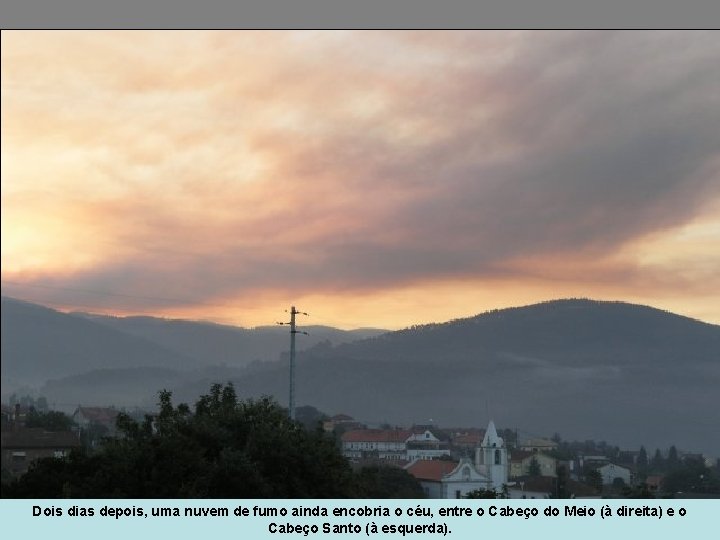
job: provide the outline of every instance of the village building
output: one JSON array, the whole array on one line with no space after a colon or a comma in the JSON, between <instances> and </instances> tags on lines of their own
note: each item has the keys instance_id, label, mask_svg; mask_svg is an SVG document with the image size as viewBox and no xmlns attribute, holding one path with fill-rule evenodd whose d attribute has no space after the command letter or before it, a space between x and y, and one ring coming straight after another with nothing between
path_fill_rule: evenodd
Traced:
<instances>
[{"instance_id":1,"label":"village building","mask_svg":"<svg viewBox=\"0 0 720 540\"><path fill-rule=\"evenodd\" d=\"M618 478L626 485L631 485L632 474L630 469L611 463L609 463L597 468L597 470L601 476L603 485L611 485L615 483Z\"/></svg>"},{"instance_id":2,"label":"village building","mask_svg":"<svg viewBox=\"0 0 720 540\"><path fill-rule=\"evenodd\" d=\"M438 430L419 428L414 428L412 433L406 441L407 455L408 460L422 459L424 460L441 458L450 456L449 437Z\"/></svg>"},{"instance_id":3,"label":"village building","mask_svg":"<svg viewBox=\"0 0 720 540\"><path fill-rule=\"evenodd\" d=\"M478 472L484 475L490 480L490 484L497 492L501 491L508 481L508 453L504 443L503 439L498 436L493 420L490 420L483 439L480 446L477 448L475 458L475 466Z\"/></svg>"},{"instance_id":4,"label":"village building","mask_svg":"<svg viewBox=\"0 0 720 540\"><path fill-rule=\"evenodd\" d=\"M343 455L350 459L376 458L390 460L401 460L407 458L407 447L406 442L413 433L409 430L392 429L392 430L372 429L346 431L341 438Z\"/></svg>"},{"instance_id":5,"label":"village building","mask_svg":"<svg viewBox=\"0 0 720 540\"><path fill-rule=\"evenodd\" d=\"M520 450L531 452L549 452L557 449L559 445L557 442L548 439L538 438L532 438L534 439L529 439L520 445Z\"/></svg>"},{"instance_id":6,"label":"village building","mask_svg":"<svg viewBox=\"0 0 720 540\"><path fill-rule=\"evenodd\" d=\"M419 481L428 498L440 498L447 499L464 498L468 493L478 490L493 490L499 493L503 491L508 481L508 469L507 452L503 439L498 436L493 420L491 420L480 444L476 449L474 461L466 457L462 458L458 461L452 461L445 459L424 460L415 458L405 469Z\"/></svg>"},{"instance_id":7,"label":"village building","mask_svg":"<svg viewBox=\"0 0 720 540\"><path fill-rule=\"evenodd\" d=\"M337 414L328 419L323 422L323 430L327 432L337 431L335 430L343 431L359 429L363 427L361 423L357 421L351 416L344 414Z\"/></svg>"},{"instance_id":8,"label":"village building","mask_svg":"<svg viewBox=\"0 0 720 540\"><path fill-rule=\"evenodd\" d=\"M479 473L469 459L465 458L458 462L446 460L416 460L409 464L405 469L419 481L427 498L438 499L458 499L463 498L469 493L476 490L493 489L488 477Z\"/></svg>"},{"instance_id":9,"label":"village building","mask_svg":"<svg viewBox=\"0 0 720 540\"><path fill-rule=\"evenodd\" d=\"M113 436L117 433L116 422L119 411L111 407L92 407L78 406L72 416L73 422L78 426L81 431L87 431L93 428L98 428L103 431L103 435L108 436Z\"/></svg>"},{"instance_id":10,"label":"village building","mask_svg":"<svg viewBox=\"0 0 720 540\"><path fill-rule=\"evenodd\" d=\"M510 469L509 474L510 478L514 478L533 475L533 470L536 466L535 475L540 476L557 477L557 460L554 458L543 453L519 450L513 450L510 454Z\"/></svg>"},{"instance_id":11,"label":"village building","mask_svg":"<svg viewBox=\"0 0 720 540\"><path fill-rule=\"evenodd\" d=\"M78 448L80 444L77 434L69 431L49 432L41 428L21 428L10 431L2 431L1 436L1 453L2 469L14 476L18 476L24 474L32 462L37 459L53 457L58 458L67 456L73 448Z\"/></svg>"},{"instance_id":12,"label":"village building","mask_svg":"<svg viewBox=\"0 0 720 540\"><path fill-rule=\"evenodd\" d=\"M513 480L508 486L507 491L508 498L513 499L545 499L558 498L560 488L557 478L544 476L524 476ZM564 486L565 495L571 498L601 498L601 494L591 487L573 480L567 479Z\"/></svg>"}]
</instances>

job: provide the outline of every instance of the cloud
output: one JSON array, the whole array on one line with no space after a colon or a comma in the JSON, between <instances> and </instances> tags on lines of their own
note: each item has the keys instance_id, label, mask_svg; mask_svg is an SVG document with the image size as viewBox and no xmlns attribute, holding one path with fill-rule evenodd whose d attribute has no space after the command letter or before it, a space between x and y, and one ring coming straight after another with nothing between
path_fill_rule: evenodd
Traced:
<instances>
[{"instance_id":1,"label":"cloud","mask_svg":"<svg viewBox=\"0 0 720 540\"><path fill-rule=\"evenodd\" d=\"M95 235L79 248L73 227L59 240L48 233L48 244L73 246L90 254L69 269L61 258L33 266L34 257L3 251L3 277L25 275L62 287L121 291L140 296L176 296L201 301L300 288L309 292L370 291L436 281L483 279L615 280L618 286L650 281L667 284L681 270L668 263L652 269L642 266L628 249L645 238L692 222L720 197L720 95L716 73L720 43L713 33L685 32L424 32L288 33L278 32L82 33L4 33L3 57L3 207L24 202L2 228L12 231L48 206L42 192L56 202L58 215L96 216Z\"/></svg>"}]
</instances>

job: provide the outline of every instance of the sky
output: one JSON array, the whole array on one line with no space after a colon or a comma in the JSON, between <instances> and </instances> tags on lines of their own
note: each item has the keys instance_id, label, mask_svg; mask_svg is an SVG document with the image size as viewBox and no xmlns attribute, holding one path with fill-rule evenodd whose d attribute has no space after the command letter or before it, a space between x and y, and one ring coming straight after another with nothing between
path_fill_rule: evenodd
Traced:
<instances>
[{"instance_id":1,"label":"sky","mask_svg":"<svg viewBox=\"0 0 720 540\"><path fill-rule=\"evenodd\" d=\"M397 328L475 315L483 311L559 298L578 297L643 303L720 325L720 32L297 31L3 31L2 36L2 294L62 309L199 319L246 326L274 324L292 304L311 315L302 322L337 326Z\"/></svg>"}]
</instances>

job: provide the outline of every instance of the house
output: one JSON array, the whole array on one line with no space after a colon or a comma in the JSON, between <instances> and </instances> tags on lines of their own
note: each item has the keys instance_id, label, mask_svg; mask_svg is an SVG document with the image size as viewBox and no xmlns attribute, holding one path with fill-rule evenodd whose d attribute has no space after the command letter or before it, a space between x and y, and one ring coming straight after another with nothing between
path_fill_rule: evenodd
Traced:
<instances>
[{"instance_id":1,"label":"house","mask_svg":"<svg viewBox=\"0 0 720 540\"><path fill-rule=\"evenodd\" d=\"M102 431L104 435L113 436L117 433L116 424L117 417L119 413L116 409L109 407L90 407L78 406L72 416L72 420L78 425L81 430L86 431L92 428L98 429Z\"/></svg>"},{"instance_id":2,"label":"house","mask_svg":"<svg viewBox=\"0 0 720 540\"><path fill-rule=\"evenodd\" d=\"M464 498L470 491L492 489L492 484L488 477L478 472L471 461L467 458L463 458L459 462L446 460L427 460L417 459L404 468L418 480L428 498L441 499L457 499Z\"/></svg>"},{"instance_id":3,"label":"house","mask_svg":"<svg viewBox=\"0 0 720 540\"><path fill-rule=\"evenodd\" d=\"M470 429L456 429L451 431L451 435L450 446L452 455L455 455L460 457L467 456L473 456L477 447L479 447L483 439L485 432L480 429L472 428Z\"/></svg>"},{"instance_id":4,"label":"house","mask_svg":"<svg viewBox=\"0 0 720 540\"><path fill-rule=\"evenodd\" d=\"M559 489L557 477L537 476L524 476L515 479L507 488L508 498L515 499L544 499L557 498ZM600 498L600 494L596 490L591 487L570 479L566 479L564 489L569 498Z\"/></svg>"},{"instance_id":5,"label":"house","mask_svg":"<svg viewBox=\"0 0 720 540\"><path fill-rule=\"evenodd\" d=\"M578 458L578 463L580 470L587 468L598 468L606 464L610 463L610 459L606 456L600 455L580 455Z\"/></svg>"},{"instance_id":6,"label":"house","mask_svg":"<svg viewBox=\"0 0 720 540\"><path fill-rule=\"evenodd\" d=\"M68 455L71 449L81 446L77 434L69 431L51 432L46 431L42 428L21 428L16 430L1 432L2 469L15 476L23 475L27 470L31 462L37 459L52 457L60 458Z\"/></svg>"},{"instance_id":7,"label":"house","mask_svg":"<svg viewBox=\"0 0 720 540\"><path fill-rule=\"evenodd\" d=\"M11 405L2 404L0 409L1 425L3 431L13 429L21 428L25 426L26 420L30 410L28 407L22 406L18 403Z\"/></svg>"},{"instance_id":8,"label":"house","mask_svg":"<svg viewBox=\"0 0 720 540\"><path fill-rule=\"evenodd\" d=\"M548 452L554 450L556 450L559 446L557 442L548 439L538 438L534 438L526 441L520 446L520 450L531 452Z\"/></svg>"},{"instance_id":9,"label":"house","mask_svg":"<svg viewBox=\"0 0 720 540\"><path fill-rule=\"evenodd\" d=\"M536 453L529 451L513 450L510 455L510 470L509 474L510 478L516 478L522 476L529 476L533 474L533 462L537 463L537 476L557 477L557 460L543 453Z\"/></svg>"},{"instance_id":10,"label":"house","mask_svg":"<svg viewBox=\"0 0 720 540\"><path fill-rule=\"evenodd\" d=\"M612 485L618 478L622 480L625 485L630 485L631 483L632 475L630 469L610 463L609 463L597 468L597 469L601 476L603 485Z\"/></svg>"},{"instance_id":11,"label":"house","mask_svg":"<svg viewBox=\"0 0 720 540\"><path fill-rule=\"evenodd\" d=\"M406 442L413 433L409 430L393 429L389 430L377 429L363 429L346 431L341 437L342 445L342 452L345 457L352 459L358 459L372 457L383 459L395 460L406 459L407 453L407 447Z\"/></svg>"},{"instance_id":12,"label":"house","mask_svg":"<svg viewBox=\"0 0 720 540\"><path fill-rule=\"evenodd\" d=\"M407 459L411 461L417 459L437 459L445 456L450 457L449 438L440 431L427 428L413 428L412 432L406 441L407 455Z\"/></svg>"},{"instance_id":13,"label":"house","mask_svg":"<svg viewBox=\"0 0 720 540\"><path fill-rule=\"evenodd\" d=\"M329 432L337 430L344 431L352 429L362 429L362 424L349 415L343 414L338 414L324 421L323 426L324 431Z\"/></svg>"}]
</instances>

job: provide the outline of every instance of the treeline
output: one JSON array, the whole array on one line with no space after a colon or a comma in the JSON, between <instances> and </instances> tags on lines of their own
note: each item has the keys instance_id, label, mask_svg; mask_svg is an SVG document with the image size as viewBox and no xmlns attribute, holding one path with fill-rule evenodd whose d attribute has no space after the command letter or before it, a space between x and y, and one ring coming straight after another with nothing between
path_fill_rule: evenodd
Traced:
<instances>
[{"instance_id":1,"label":"treeline","mask_svg":"<svg viewBox=\"0 0 720 540\"><path fill-rule=\"evenodd\" d=\"M720 495L720 468L718 462L709 467L701 454L680 454L675 445L671 445L666 452L656 449L651 456L643 445L637 453L622 450L603 441L562 441L558 433L552 439L559 444L558 448L546 453L560 460L576 459L581 455L596 455L606 457L613 463L630 468L635 474L635 486L633 494L645 497L651 496L646 484L649 477L658 476L662 477L660 493L669 494L685 492ZM593 466L582 471L583 479L588 485L599 486L600 478ZM616 487L626 495L629 487L622 485Z\"/></svg>"},{"instance_id":2,"label":"treeline","mask_svg":"<svg viewBox=\"0 0 720 540\"><path fill-rule=\"evenodd\" d=\"M354 472L338 450L334 439L319 429L310 430L288 418L287 411L270 398L243 401L238 399L233 385L216 385L198 400L193 411L187 404L173 405L170 392L160 392L159 413L137 422L124 413L118 416L119 437L105 439L98 448L73 451L66 459L46 458L33 463L27 473L3 486L3 496L15 498L362 498L423 497L423 492L416 480L402 469L377 467Z\"/></svg>"}]
</instances>

